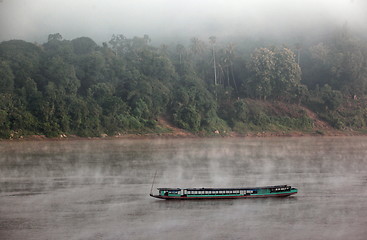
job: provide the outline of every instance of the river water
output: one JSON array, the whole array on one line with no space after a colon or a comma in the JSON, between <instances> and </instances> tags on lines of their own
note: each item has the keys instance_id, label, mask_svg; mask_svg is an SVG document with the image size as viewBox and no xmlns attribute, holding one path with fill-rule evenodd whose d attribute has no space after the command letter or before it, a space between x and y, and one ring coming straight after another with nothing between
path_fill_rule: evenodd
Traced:
<instances>
[{"instance_id":1,"label":"river water","mask_svg":"<svg viewBox=\"0 0 367 240\"><path fill-rule=\"evenodd\" d=\"M132 140L104 140L0 142L0 239L214 239L344 239L367 240L367 137L303 137L299 138L255 138ZM288 184L299 189L299 193L289 198L273 199L253 199L194 201L166 201L149 197L153 176L157 170L157 176L153 187L237 187Z\"/></svg>"}]
</instances>

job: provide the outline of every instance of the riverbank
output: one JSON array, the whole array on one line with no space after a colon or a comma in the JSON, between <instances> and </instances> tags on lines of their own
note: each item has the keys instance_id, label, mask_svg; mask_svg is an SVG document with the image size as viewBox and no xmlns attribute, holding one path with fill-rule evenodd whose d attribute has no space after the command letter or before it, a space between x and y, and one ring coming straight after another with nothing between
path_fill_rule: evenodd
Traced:
<instances>
[{"instance_id":1,"label":"riverbank","mask_svg":"<svg viewBox=\"0 0 367 240\"><path fill-rule=\"evenodd\" d=\"M308 132L294 131L270 132L269 131L240 133L235 132L206 134L202 133L195 134L183 131L178 131L163 133L151 133L129 134L122 134L111 136L103 135L99 137L82 137L74 135L62 135L58 137L49 138L44 135L36 135L26 136L18 138L4 139L0 139L0 142L9 141L57 141L80 140L102 140L125 139L166 139L173 138L171 139L180 138L253 138L286 137L338 137L367 136L367 131L356 131L350 130L346 131L334 130L329 130L325 131L319 130L306 131Z\"/></svg>"},{"instance_id":2,"label":"riverbank","mask_svg":"<svg viewBox=\"0 0 367 240\"><path fill-rule=\"evenodd\" d=\"M227 132L223 132L215 131L210 133L204 132L193 133L179 128L175 126L165 118L159 118L157 122L160 132L133 133L120 133L113 136L110 136L106 134L102 134L98 137L84 137L73 135L62 134L57 137L48 137L44 135L35 135L14 137L9 139L0 139L0 141L55 141L78 140L100 140L123 139L152 139L183 138L246 138L269 137L315 137L362 136L367 136L367 129L355 130L351 129L345 130L338 130L333 128L325 122L317 118L316 114L312 113L311 111L307 111L307 115L313 120L313 128L303 131L297 131L293 130L285 131L257 131L237 132L233 131Z\"/></svg>"}]
</instances>

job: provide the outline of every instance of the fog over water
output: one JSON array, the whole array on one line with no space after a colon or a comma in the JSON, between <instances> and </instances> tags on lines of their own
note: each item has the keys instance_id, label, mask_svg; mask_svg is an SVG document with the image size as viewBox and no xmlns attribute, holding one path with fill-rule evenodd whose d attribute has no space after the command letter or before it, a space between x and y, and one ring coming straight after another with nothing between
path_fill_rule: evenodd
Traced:
<instances>
[{"instance_id":1,"label":"fog over water","mask_svg":"<svg viewBox=\"0 0 367 240\"><path fill-rule=\"evenodd\" d=\"M305 138L206 139L132 140L105 140L30 142L0 142L0 239L230 239L272 239L276 236L281 239L365 239L367 220L366 216L367 208L367 139L363 137L318 138L304 137ZM155 170L157 174L154 188L159 187L237 187L286 184L299 188L299 194L288 198L274 199L251 199L200 201L168 201L151 198L149 194Z\"/></svg>"},{"instance_id":2,"label":"fog over water","mask_svg":"<svg viewBox=\"0 0 367 240\"><path fill-rule=\"evenodd\" d=\"M234 37L261 37L274 38L307 37L325 34L344 25L362 34L367 32L367 3L363 0L275 0L198 0L175 1L169 0L77 0L2 0L0 4L0 41L15 39L23 39L29 41L45 42L49 33L61 33L67 40L83 36L90 37L98 42L108 41L112 34L123 34L128 37L139 36L147 34L155 41L176 41L180 39L188 39L192 37L200 37L206 40L209 36L216 35L219 40Z\"/></svg>"}]
</instances>

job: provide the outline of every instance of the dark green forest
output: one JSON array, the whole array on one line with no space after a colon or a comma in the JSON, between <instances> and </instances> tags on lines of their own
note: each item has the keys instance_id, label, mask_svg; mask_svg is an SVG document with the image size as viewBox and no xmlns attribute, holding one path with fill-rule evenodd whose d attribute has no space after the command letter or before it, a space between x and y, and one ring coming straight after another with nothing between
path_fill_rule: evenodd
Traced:
<instances>
[{"instance_id":1,"label":"dark green forest","mask_svg":"<svg viewBox=\"0 0 367 240\"><path fill-rule=\"evenodd\" d=\"M225 134L231 131L242 133L254 131L314 131L314 123L308 111L338 130L365 130L367 121L366 95L367 91L367 40L344 29L339 29L332 34L316 40L275 42L245 39L234 42L224 42L214 36L207 39L191 38L186 44L174 43L154 46L148 36L128 38L123 35L113 35L110 40L99 45L86 36L67 41L58 33L49 35L47 42L40 44L17 40L0 42L0 138L16 138L32 135L44 135L48 137L57 137L61 135L75 135L85 137L98 137L102 134L113 135L132 133L157 133L169 131L157 123L162 117L176 126L196 134L210 135L215 134Z\"/></svg>"}]
</instances>

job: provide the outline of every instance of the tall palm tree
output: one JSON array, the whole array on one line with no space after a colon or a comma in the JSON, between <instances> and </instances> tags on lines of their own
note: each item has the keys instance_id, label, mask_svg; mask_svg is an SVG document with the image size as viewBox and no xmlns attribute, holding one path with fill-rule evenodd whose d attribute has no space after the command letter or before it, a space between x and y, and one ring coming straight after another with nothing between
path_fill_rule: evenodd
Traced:
<instances>
[{"instance_id":1,"label":"tall palm tree","mask_svg":"<svg viewBox=\"0 0 367 240\"><path fill-rule=\"evenodd\" d=\"M236 83L234 75L233 66L234 61L235 57L235 45L233 43L229 43L225 49L225 57L227 62L228 70L230 70L232 78L233 83L237 94L238 94L237 84Z\"/></svg>"},{"instance_id":2,"label":"tall palm tree","mask_svg":"<svg viewBox=\"0 0 367 240\"><path fill-rule=\"evenodd\" d=\"M162 55L168 56L169 52L169 46L166 44L161 44L159 50Z\"/></svg>"},{"instance_id":3,"label":"tall palm tree","mask_svg":"<svg viewBox=\"0 0 367 240\"><path fill-rule=\"evenodd\" d=\"M191 44L190 49L193 55L199 55L203 53L205 48L205 46L204 42L203 42L196 37L195 37L191 39Z\"/></svg>"},{"instance_id":4,"label":"tall palm tree","mask_svg":"<svg viewBox=\"0 0 367 240\"><path fill-rule=\"evenodd\" d=\"M297 42L295 45L296 51L297 49L297 63L299 66L300 62L300 55L302 48L302 44L301 42Z\"/></svg>"},{"instance_id":5,"label":"tall palm tree","mask_svg":"<svg viewBox=\"0 0 367 240\"><path fill-rule=\"evenodd\" d=\"M182 55L183 55L185 51L185 47L181 44L179 44L176 46L176 50L179 55L179 61L181 65L182 63Z\"/></svg>"},{"instance_id":6,"label":"tall palm tree","mask_svg":"<svg viewBox=\"0 0 367 240\"><path fill-rule=\"evenodd\" d=\"M214 72L214 84L217 85L217 76L216 65L215 50L216 37L215 36L211 36L210 38L209 36L210 43L212 47L213 64Z\"/></svg>"}]
</instances>

